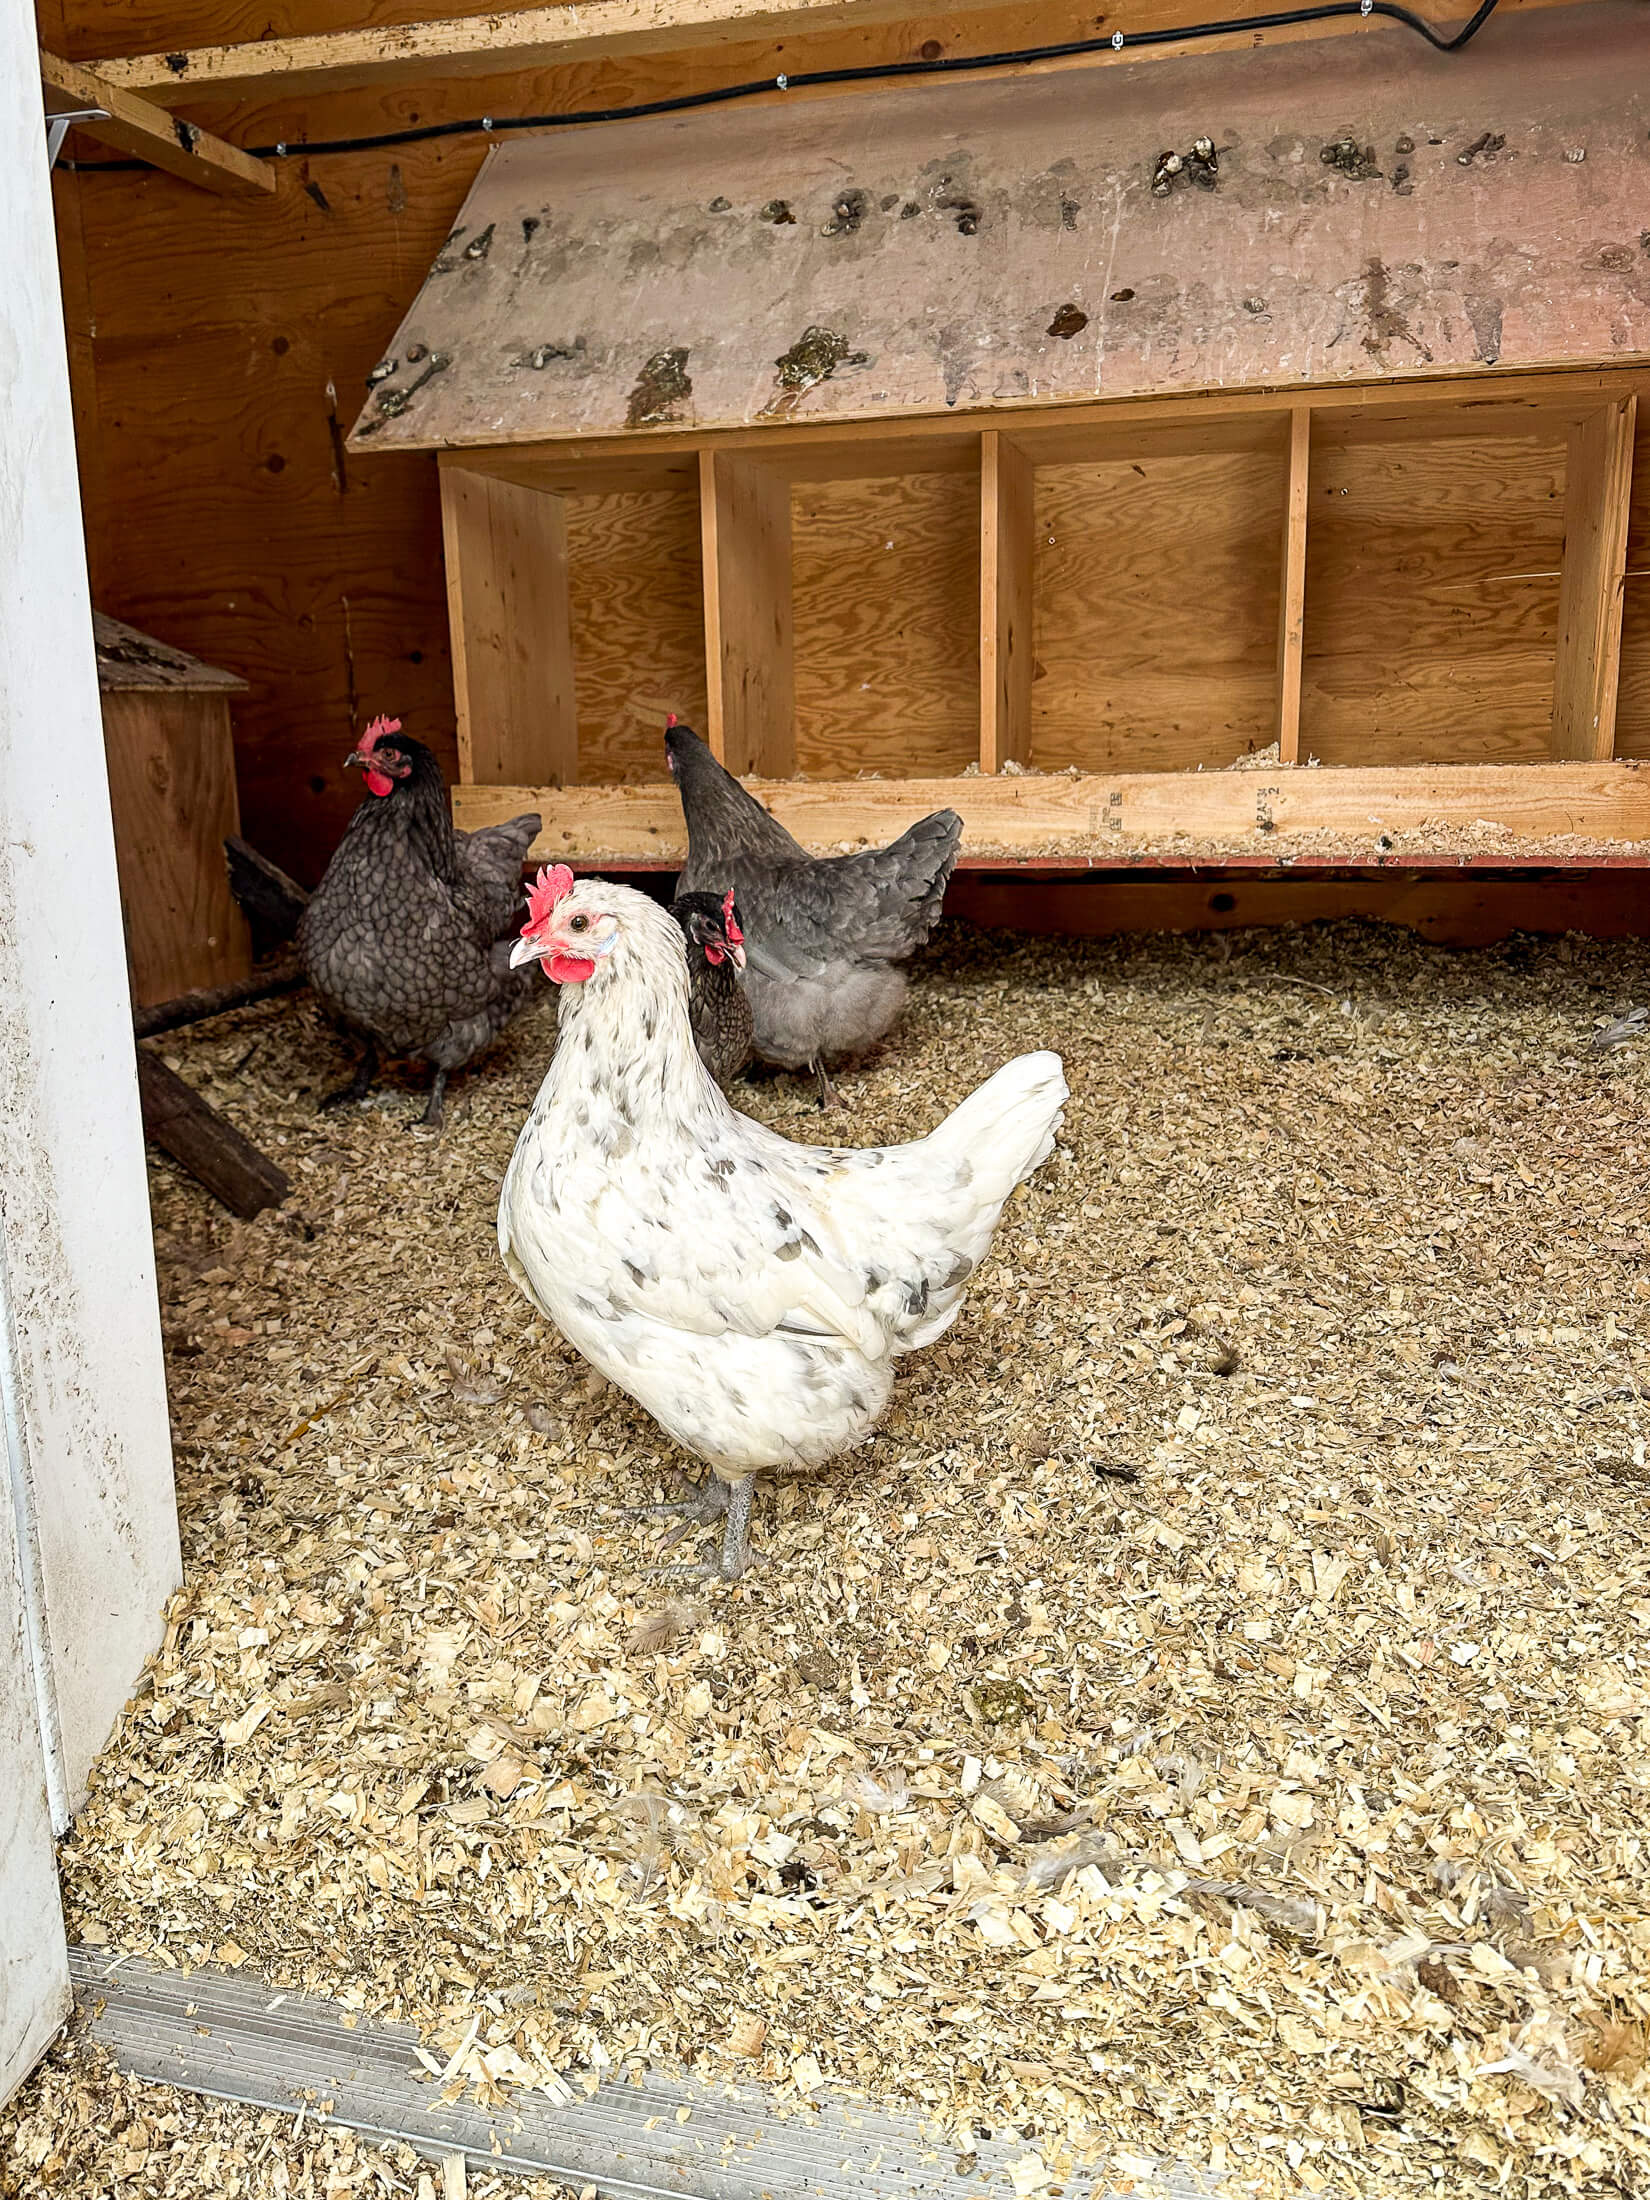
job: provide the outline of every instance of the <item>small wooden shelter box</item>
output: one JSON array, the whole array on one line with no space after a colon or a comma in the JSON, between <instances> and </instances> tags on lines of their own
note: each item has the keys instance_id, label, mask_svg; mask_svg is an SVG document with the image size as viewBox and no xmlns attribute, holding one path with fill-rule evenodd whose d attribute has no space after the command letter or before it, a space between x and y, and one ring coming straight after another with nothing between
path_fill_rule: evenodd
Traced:
<instances>
[{"instance_id":1,"label":"small wooden shelter box","mask_svg":"<svg viewBox=\"0 0 1650 2200\"><path fill-rule=\"evenodd\" d=\"M1392 26L1354 39L988 81L962 78L552 133L495 150L378 371L351 442L360 452L439 451L465 825L542 807L545 855L671 860L684 842L659 736L677 711L817 850L883 836L942 801L964 815L964 853L1099 860L1197 842L1270 851L1310 831L1378 850L1393 830L1627 841L1650 837L1650 519L1649 140L1621 86L1643 72L1645 20L1629 0L1562 12L1513 14L1447 61Z\"/></svg>"},{"instance_id":2,"label":"small wooden shelter box","mask_svg":"<svg viewBox=\"0 0 1650 2200\"><path fill-rule=\"evenodd\" d=\"M230 890L223 843L240 829L229 700L245 683L104 615L93 616L118 872L134 1003L144 1007L201 988L230 984L251 975L250 929Z\"/></svg>"}]
</instances>

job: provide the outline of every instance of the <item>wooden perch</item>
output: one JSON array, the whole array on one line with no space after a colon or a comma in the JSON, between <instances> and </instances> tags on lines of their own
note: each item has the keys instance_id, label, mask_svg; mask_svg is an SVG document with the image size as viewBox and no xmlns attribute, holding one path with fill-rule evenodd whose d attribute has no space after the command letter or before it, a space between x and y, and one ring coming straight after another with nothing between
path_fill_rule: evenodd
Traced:
<instances>
[{"instance_id":1,"label":"wooden perch","mask_svg":"<svg viewBox=\"0 0 1650 2200\"><path fill-rule=\"evenodd\" d=\"M252 925L258 953L292 940L309 897L301 886L238 835L226 836L224 843L231 891Z\"/></svg>"},{"instance_id":2,"label":"wooden perch","mask_svg":"<svg viewBox=\"0 0 1650 2200\"><path fill-rule=\"evenodd\" d=\"M276 181L272 167L91 70L40 49L41 80L48 95L64 107L105 109L102 118L77 122L76 129L198 187L220 194L248 195L275 191Z\"/></svg>"},{"instance_id":3,"label":"wooden perch","mask_svg":"<svg viewBox=\"0 0 1650 2200\"><path fill-rule=\"evenodd\" d=\"M240 1219L249 1219L267 1207L279 1204L291 1190L288 1176L154 1054L140 1044L137 1055L141 1107L145 1134Z\"/></svg>"},{"instance_id":4,"label":"wooden perch","mask_svg":"<svg viewBox=\"0 0 1650 2200\"><path fill-rule=\"evenodd\" d=\"M199 989L134 1011L134 1034L139 1038L149 1037L299 988L305 983L305 973L295 958L288 958L245 979L217 987Z\"/></svg>"}]
</instances>

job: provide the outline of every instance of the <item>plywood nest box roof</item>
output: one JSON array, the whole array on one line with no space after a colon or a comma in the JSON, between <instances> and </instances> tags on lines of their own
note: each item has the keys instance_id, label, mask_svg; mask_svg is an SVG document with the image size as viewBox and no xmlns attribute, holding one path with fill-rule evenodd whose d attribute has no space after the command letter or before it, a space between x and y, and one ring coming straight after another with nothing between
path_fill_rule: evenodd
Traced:
<instances>
[{"instance_id":1,"label":"plywood nest box roof","mask_svg":"<svg viewBox=\"0 0 1650 2200\"><path fill-rule=\"evenodd\" d=\"M972 852L1132 848L1310 830L1368 839L1431 821L1619 843L1650 837L1650 789L1616 763L1650 753L1650 554L1650 497L1636 415L1650 342L1650 140L1634 83L1644 26L1630 0L1508 19L1451 59L1394 34L1112 69L888 86L554 132L495 149L377 371L351 443L361 452L441 451L466 823L533 801L553 813L544 846L558 853L673 857L682 839L657 740L664 709L679 710L740 772L837 786L836 843L864 837L956 775ZM1337 777L1258 805L1253 786L1176 802L1162 780L1267 757ZM1413 768L1403 801L1353 783L1346 772ZM1011 786L1004 775L1075 774L1079 788Z\"/></svg>"}]
</instances>

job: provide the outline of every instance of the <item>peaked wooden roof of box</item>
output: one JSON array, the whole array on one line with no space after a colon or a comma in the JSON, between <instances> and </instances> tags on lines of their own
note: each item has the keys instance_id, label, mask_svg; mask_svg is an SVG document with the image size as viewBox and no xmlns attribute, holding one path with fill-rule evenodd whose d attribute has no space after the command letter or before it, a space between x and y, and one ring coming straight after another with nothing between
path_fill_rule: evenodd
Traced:
<instances>
[{"instance_id":1,"label":"peaked wooden roof of box","mask_svg":"<svg viewBox=\"0 0 1650 2200\"><path fill-rule=\"evenodd\" d=\"M430 449L736 428L795 419L840 421L1167 392L1335 382L1478 367L1610 363L1650 350L1650 262L1639 237L1650 194L1642 9L1629 0L1494 20L1468 50L1446 59L1392 25L1355 40L989 80L962 77L565 130L507 142L490 154L418 298L389 345L351 439L357 449Z\"/></svg>"},{"instance_id":2,"label":"peaked wooden roof of box","mask_svg":"<svg viewBox=\"0 0 1650 2200\"><path fill-rule=\"evenodd\" d=\"M164 690L204 692L245 692L248 683L234 674L212 666L107 615L93 611L94 636L100 691Z\"/></svg>"}]
</instances>

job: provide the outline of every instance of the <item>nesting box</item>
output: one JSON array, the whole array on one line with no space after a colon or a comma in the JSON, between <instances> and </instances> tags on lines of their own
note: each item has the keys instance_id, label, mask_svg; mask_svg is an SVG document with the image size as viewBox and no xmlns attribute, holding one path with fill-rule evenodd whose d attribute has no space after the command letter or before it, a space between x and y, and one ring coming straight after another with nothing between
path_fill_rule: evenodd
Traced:
<instances>
[{"instance_id":1,"label":"nesting box","mask_svg":"<svg viewBox=\"0 0 1650 2200\"><path fill-rule=\"evenodd\" d=\"M352 442L362 452L439 452L465 825L541 808L546 856L673 860L684 838L659 739L673 709L816 851L882 838L943 801L964 816L964 864L988 851L1093 864L1181 839L1275 851L1291 832L1336 833L1384 850L1388 829L1650 838L1650 612L1650 448L1646 439L1650 305L1640 241L1650 145L1617 94L1642 57L1643 23L1605 6L1587 33L1527 12L1441 65L1396 36L988 82L958 81L592 128L495 150L378 370ZM1516 144L1484 121L1517 114Z\"/></svg>"},{"instance_id":2,"label":"nesting box","mask_svg":"<svg viewBox=\"0 0 1650 2200\"><path fill-rule=\"evenodd\" d=\"M99 613L94 629L121 899L134 1004L144 1006L249 977L252 960L248 923L230 891L223 841L240 830L229 698L246 688L243 681Z\"/></svg>"}]
</instances>

